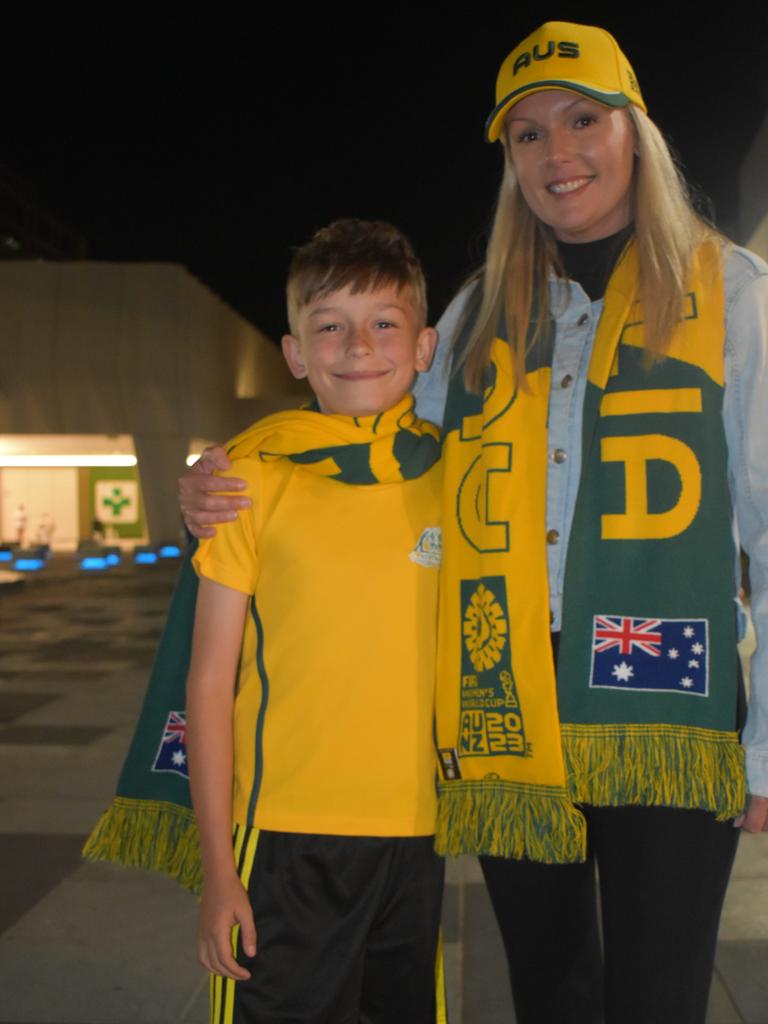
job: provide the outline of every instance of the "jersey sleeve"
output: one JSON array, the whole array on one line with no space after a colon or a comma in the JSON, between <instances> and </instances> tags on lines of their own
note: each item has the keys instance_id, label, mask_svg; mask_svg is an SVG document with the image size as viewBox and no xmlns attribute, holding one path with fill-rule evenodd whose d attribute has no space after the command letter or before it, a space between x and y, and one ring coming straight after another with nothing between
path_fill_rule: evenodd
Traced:
<instances>
[{"instance_id":1,"label":"jersey sleeve","mask_svg":"<svg viewBox=\"0 0 768 1024\"><path fill-rule=\"evenodd\" d=\"M244 493L252 499L252 508L239 510L236 520L216 525L217 534L213 537L201 539L192 561L198 575L243 593L254 594L258 575L257 526L259 517L260 465L256 459L234 460L230 469L217 475L228 477L239 477L246 481L247 487Z\"/></svg>"}]
</instances>

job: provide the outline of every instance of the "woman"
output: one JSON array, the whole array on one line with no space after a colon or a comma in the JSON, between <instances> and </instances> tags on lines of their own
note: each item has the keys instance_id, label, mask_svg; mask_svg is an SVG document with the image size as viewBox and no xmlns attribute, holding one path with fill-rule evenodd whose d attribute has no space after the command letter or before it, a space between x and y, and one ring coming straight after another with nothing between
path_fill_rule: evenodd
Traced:
<instances>
[{"instance_id":1,"label":"woman","mask_svg":"<svg viewBox=\"0 0 768 1024\"><path fill-rule=\"evenodd\" d=\"M730 250L693 212L663 140L649 119L633 71L611 36L599 29L552 22L519 45L502 65L487 137L503 142L506 168L484 275L465 301L475 305L458 343L443 429L446 486L438 742L445 776L441 801L442 845L447 852L484 852L483 868L507 950L520 1021L686 1021L704 1021L719 915L737 838L730 822L743 808L734 609L734 560L728 486L729 472L742 541L759 558L767 513L754 494L762 458L741 389L765 357L765 267L743 251ZM766 827L765 737L758 737L762 699L750 730L758 745L752 761L750 829ZM599 865L606 971L599 956L594 860ZM550 658L545 636L551 626L555 659Z\"/></svg>"},{"instance_id":2,"label":"woman","mask_svg":"<svg viewBox=\"0 0 768 1024\"><path fill-rule=\"evenodd\" d=\"M447 391L444 427L445 496L437 737L442 775L440 845L448 853L479 853L507 952L519 1022L703 1022L719 918L740 824L759 832L768 822L768 671L762 651L754 660L752 705L745 735L751 798L746 816L735 618L734 531L752 559L753 609L760 646L768 609L765 447L754 420L765 375L768 269L755 256L729 246L693 212L664 142L649 118L632 69L612 37L598 28L549 22L523 41L502 64L487 135L505 148L505 172L484 274L457 297L438 327L452 341L417 391L420 415L439 420ZM598 935L595 863L599 868L604 959Z\"/></svg>"}]
</instances>

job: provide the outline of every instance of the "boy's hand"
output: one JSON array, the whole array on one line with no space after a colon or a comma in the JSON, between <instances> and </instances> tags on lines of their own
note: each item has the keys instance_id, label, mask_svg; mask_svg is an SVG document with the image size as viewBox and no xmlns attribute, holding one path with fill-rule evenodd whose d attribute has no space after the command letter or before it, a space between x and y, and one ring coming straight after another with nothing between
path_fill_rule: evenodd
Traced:
<instances>
[{"instance_id":1,"label":"boy's hand","mask_svg":"<svg viewBox=\"0 0 768 1024\"><path fill-rule=\"evenodd\" d=\"M225 878L206 880L204 886L198 928L198 958L203 967L213 973L236 980L244 980L250 977L250 973L236 962L232 950L232 928L239 923L241 942L246 956L253 957L256 953L256 931L251 908L247 893L236 874L232 873Z\"/></svg>"},{"instance_id":2,"label":"boy's hand","mask_svg":"<svg viewBox=\"0 0 768 1024\"><path fill-rule=\"evenodd\" d=\"M217 492L241 491L248 485L240 478L221 478L213 475L215 470L225 471L231 466L223 446L204 449L199 460L178 479L179 503L186 527L192 535L198 538L213 537L217 532L210 524L236 520L237 510L251 506L251 499L232 494L218 495Z\"/></svg>"}]
</instances>

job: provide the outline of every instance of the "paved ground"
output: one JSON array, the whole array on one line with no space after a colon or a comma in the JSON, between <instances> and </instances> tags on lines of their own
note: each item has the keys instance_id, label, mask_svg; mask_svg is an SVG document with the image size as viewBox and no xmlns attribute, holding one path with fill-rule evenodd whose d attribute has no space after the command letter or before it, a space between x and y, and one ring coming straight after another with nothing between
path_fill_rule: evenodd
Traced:
<instances>
[{"instance_id":1,"label":"paved ground","mask_svg":"<svg viewBox=\"0 0 768 1024\"><path fill-rule=\"evenodd\" d=\"M22 590L0 594L0 1024L203 1024L207 1020L205 981L192 956L196 901L168 879L102 865L83 864L78 857L84 837L109 800L138 710L175 572L170 566L115 570L111 576L81 578L60 558L42 575L29 580ZM768 1024L768 837L743 837L722 926L708 1024ZM514 1024L497 932L476 863L468 859L449 864L444 918L451 1024Z\"/></svg>"}]
</instances>

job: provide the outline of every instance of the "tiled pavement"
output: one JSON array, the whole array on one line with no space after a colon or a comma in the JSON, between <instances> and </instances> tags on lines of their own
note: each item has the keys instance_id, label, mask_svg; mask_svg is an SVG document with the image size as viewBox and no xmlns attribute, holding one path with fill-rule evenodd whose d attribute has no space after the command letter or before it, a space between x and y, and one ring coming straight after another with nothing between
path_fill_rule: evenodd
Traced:
<instances>
[{"instance_id":1,"label":"tiled pavement","mask_svg":"<svg viewBox=\"0 0 768 1024\"><path fill-rule=\"evenodd\" d=\"M173 567L119 568L108 576L80 578L66 559L60 559L19 591L0 595L0 1024L202 1024L207 1019L205 982L192 954L196 901L166 878L79 861L81 842L110 797L138 708L174 576ZM723 919L708 1024L768 1024L768 837L743 837ZM496 929L476 863L469 859L449 865L444 917L451 1024L515 1024Z\"/></svg>"}]
</instances>

